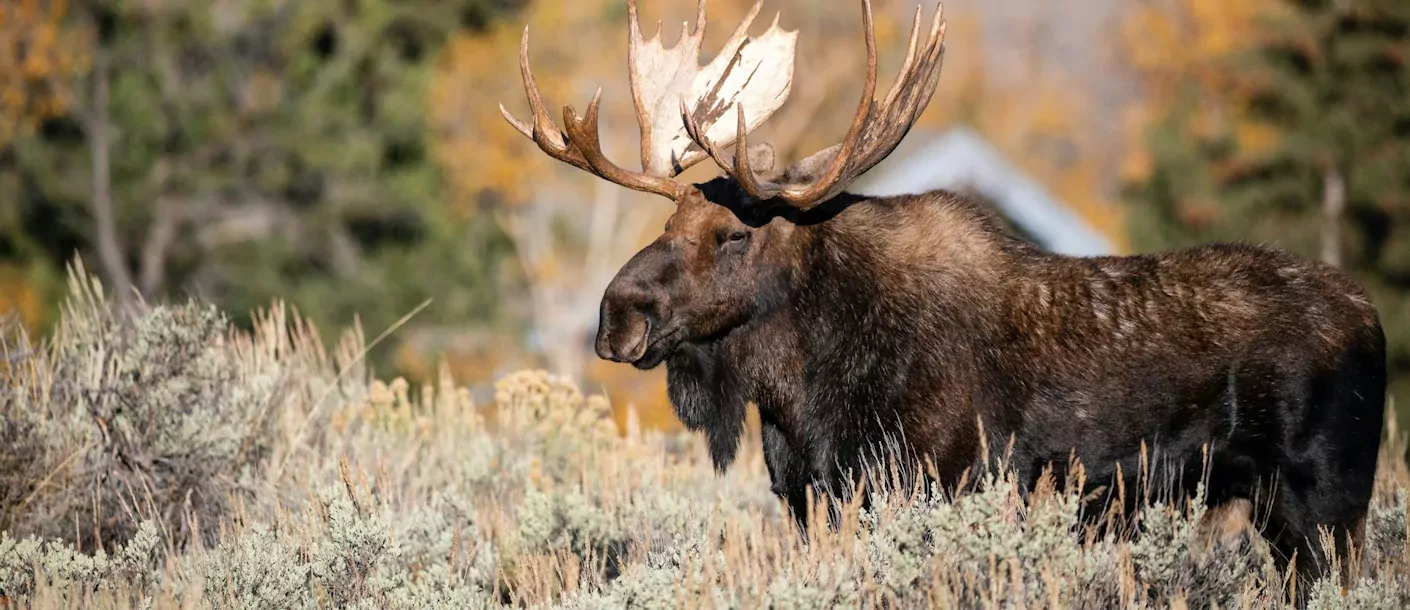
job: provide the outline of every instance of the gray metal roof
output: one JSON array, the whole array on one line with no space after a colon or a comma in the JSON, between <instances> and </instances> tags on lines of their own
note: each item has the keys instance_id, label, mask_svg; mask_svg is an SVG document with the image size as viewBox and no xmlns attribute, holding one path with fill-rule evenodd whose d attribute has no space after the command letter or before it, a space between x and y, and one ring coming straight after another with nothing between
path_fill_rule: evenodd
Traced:
<instances>
[{"instance_id":1,"label":"gray metal roof","mask_svg":"<svg viewBox=\"0 0 1410 610\"><path fill-rule=\"evenodd\" d=\"M992 201L1001 213L1020 230L1032 236L1045 248L1060 253L1079 256L1112 255L1116 250L1111 242L1070 207L1053 197L1040 185L1010 163L981 136L967 128L955 127L936 134L913 131L896 153L858 180L852 191L863 195L884 196L926 192L938 189L973 191Z\"/></svg>"}]
</instances>

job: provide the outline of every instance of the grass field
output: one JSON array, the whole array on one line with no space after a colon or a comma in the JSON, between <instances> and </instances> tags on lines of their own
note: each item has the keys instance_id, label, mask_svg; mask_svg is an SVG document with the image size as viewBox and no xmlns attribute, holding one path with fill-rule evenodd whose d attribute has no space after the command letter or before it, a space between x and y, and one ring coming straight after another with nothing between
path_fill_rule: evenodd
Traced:
<instances>
[{"instance_id":1,"label":"grass field","mask_svg":"<svg viewBox=\"0 0 1410 610\"><path fill-rule=\"evenodd\" d=\"M742 459L725 474L715 474L699 439L614 425L608 401L541 372L521 372L498 380L492 404L477 404L448 375L426 388L371 380L359 362L368 341L352 330L326 352L312 329L279 305L260 316L253 334L232 333L220 312L198 303L143 307L120 317L80 268L63 319L50 342L32 342L13 326L6 331L0 375L0 607L285 608L485 608L500 605L583 608L764 608L901 607L968 608L1268 607L1280 605L1288 585L1260 539L1244 539L1203 551L1193 541L1198 510L1149 506L1137 517L1142 533L1138 540L1095 536L1078 521L1082 498L1045 489L1021 501L1009 480L990 480L981 491L948 500L938 493L892 493L867 512L850 507L840 528L803 543L771 492L756 437L747 439ZM1410 608L1404 447L1392 428L1386 443L1365 549L1350 559L1354 582L1325 579L1311 591L1315 608Z\"/></svg>"}]
</instances>

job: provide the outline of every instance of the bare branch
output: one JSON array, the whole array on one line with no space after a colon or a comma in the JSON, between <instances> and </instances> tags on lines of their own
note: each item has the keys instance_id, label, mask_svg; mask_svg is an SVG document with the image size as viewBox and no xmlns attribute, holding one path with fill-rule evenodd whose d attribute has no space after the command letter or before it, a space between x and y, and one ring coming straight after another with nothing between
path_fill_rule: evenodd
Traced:
<instances>
[{"instance_id":1,"label":"bare branch","mask_svg":"<svg viewBox=\"0 0 1410 610\"><path fill-rule=\"evenodd\" d=\"M168 197L161 197L156 200L155 216L142 251L141 266L139 277L139 288L142 294L150 297L158 291L164 281L166 257L169 248L174 239L183 215Z\"/></svg>"}]
</instances>

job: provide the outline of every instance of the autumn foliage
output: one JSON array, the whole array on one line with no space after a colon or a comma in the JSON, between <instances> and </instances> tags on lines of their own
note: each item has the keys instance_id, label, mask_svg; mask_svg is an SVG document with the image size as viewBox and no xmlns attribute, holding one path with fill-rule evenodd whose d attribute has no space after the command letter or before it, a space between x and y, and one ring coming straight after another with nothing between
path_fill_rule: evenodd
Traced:
<instances>
[{"instance_id":1,"label":"autumn foliage","mask_svg":"<svg viewBox=\"0 0 1410 610\"><path fill-rule=\"evenodd\" d=\"M30 131L43 120L62 114L71 104L71 79L86 70L88 59L86 52L86 32L64 22L69 8L67 0L10 0L0 5L0 146L18 133Z\"/></svg>"},{"instance_id":2,"label":"autumn foliage","mask_svg":"<svg viewBox=\"0 0 1410 610\"><path fill-rule=\"evenodd\" d=\"M1180 0L1143 6L1126 37L1132 61L1143 76L1146 104L1133 114L1131 151L1123 176L1131 214L1131 232L1147 249L1168 248L1212 241L1244 241L1270 244L1347 269L1367 289L1386 329L1392 393L1410 388L1410 331L1403 323L1410 311L1410 180L1410 25L1410 4L1394 0L1344 0L1332 3L1282 0L1230 3L1207 0Z\"/></svg>"}]
</instances>

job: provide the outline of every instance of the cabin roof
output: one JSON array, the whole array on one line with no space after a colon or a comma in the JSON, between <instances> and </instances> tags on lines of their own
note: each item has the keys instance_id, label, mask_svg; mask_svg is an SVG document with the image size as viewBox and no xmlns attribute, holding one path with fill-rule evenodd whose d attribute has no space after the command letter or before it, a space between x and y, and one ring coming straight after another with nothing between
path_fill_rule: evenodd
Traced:
<instances>
[{"instance_id":1,"label":"cabin roof","mask_svg":"<svg viewBox=\"0 0 1410 610\"><path fill-rule=\"evenodd\" d=\"M892 156L857 181L853 191L863 195L882 196L918 193L939 189L974 192L990 201L1006 219L1045 248L1060 253L1079 256L1094 256L1115 254L1114 244L1068 205L1052 196L1039 184L1011 163L979 134L965 127L953 127L940 132L914 131Z\"/></svg>"}]
</instances>

